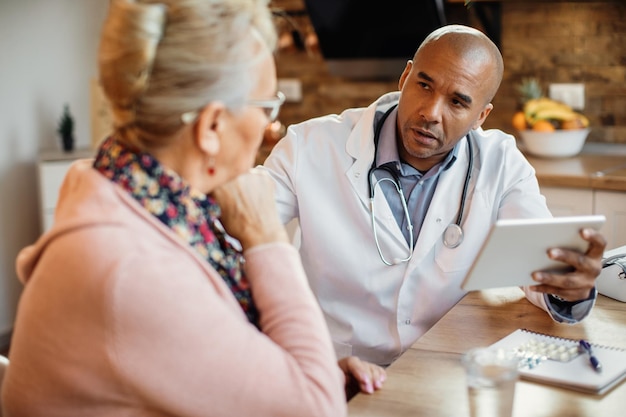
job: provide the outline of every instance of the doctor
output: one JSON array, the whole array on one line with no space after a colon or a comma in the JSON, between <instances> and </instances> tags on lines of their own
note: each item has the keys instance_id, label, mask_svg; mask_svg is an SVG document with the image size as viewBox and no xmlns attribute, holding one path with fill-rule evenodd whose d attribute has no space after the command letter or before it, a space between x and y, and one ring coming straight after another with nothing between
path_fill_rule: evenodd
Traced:
<instances>
[{"instance_id":1,"label":"doctor","mask_svg":"<svg viewBox=\"0 0 626 417\"><path fill-rule=\"evenodd\" d=\"M438 29L426 38L400 76L398 92L386 94L366 108L344 110L342 114L316 118L290 127L264 164L277 183L277 206L284 222L298 217L301 230L301 255L311 286L323 308L338 359L353 356L383 366L390 364L433 325L466 294L459 286L494 221L503 218L534 218L551 216L539 189L534 170L517 148L513 137L498 130L483 130L481 126L493 108L491 102L502 80L503 60L496 46L481 32L465 26L451 25ZM586 254L560 249L551 250L549 256L572 265L576 271L567 274L533 273L538 285L523 289L529 300L558 322L575 323L590 312L596 296L594 282L600 270L605 238L590 229L580 232L589 243Z\"/></svg>"}]
</instances>

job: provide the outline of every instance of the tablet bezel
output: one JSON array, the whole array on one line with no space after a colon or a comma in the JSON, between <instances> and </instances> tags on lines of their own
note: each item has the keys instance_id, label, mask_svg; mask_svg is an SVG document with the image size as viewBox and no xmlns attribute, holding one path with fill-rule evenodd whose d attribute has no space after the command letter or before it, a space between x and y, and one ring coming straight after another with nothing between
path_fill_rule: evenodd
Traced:
<instances>
[{"instance_id":1,"label":"tablet bezel","mask_svg":"<svg viewBox=\"0 0 626 417\"><path fill-rule=\"evenodd\" d=\"M549 259L546 252L550 248L567 248L585 252L589 244L580 235L580 229L589 227L599 231L607 219L604 215L581 215L538 219L502 219L493 224L487 237L461 285L462 289L468 291L516 286L538 285L530 276L533 271L550 269L559 270L566 270L570 265Z\"/></svg>"}]
</instances>

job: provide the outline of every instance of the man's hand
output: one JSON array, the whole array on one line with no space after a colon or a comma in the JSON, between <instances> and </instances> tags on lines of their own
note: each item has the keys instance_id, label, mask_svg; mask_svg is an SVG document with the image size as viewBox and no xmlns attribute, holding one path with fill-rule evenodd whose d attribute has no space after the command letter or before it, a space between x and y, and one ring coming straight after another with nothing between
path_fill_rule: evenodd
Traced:
<instances>
[{"instance_id":1,"label":"man's hand","mask_svg":"<svg viewBox=\"0 0 626 417\"><path fill-rule=\"evenodd\" d=\"M345 374L346 380L346 396L348 400L358 393L359 391L370 394L381 388L386 378L386 372L382 367L362 360L355 356L343 358L338 361L339 366Z\"/></svg>"},{"instance_id":2,"label":"man's hand","mask_svg":"<svg viewBox=\"0 0 626 417\"><path fill-rule=\"evenodd\" d=\"M567 301L575 301L587 299L595 285L595 281L602 269L602 260L606 245L606 239L598 232L590 228L581 229L581 237L590 243L585 254L576 251L559 248L549 248L548 253L549 258L555 260L567 263L573 267L574 271L563 273L554 273L543 271L533 271L532 278L540 284L529 288L534 291L555 295Z\"/></svg>"}]
</instances>

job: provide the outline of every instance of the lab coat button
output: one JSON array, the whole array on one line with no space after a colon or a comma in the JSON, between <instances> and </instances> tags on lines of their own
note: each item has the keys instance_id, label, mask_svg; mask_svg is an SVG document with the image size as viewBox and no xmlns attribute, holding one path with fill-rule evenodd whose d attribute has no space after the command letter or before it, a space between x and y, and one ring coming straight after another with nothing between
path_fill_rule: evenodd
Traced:
<instances>
[{"instance_id":1,"label":"lab coat button","mask_svg":"<svg viewBox=\"0 0 626 417\"><path fill-rule=\"evenodd\" d=\"M408 325L412 324L411 323L411 321L412 320L409 319L405 320L405 324Z\"/></svg>"},{"instance_id":2,"label":"lab coat button","mask_svg":"<svg viewBox=\"0 0 626 417\"><path fill-rule=\"evenodd\" d=\"M360 176L360 172L355 172L354 175L355 178L359 178Z\"/></svg>"}]
</instances>

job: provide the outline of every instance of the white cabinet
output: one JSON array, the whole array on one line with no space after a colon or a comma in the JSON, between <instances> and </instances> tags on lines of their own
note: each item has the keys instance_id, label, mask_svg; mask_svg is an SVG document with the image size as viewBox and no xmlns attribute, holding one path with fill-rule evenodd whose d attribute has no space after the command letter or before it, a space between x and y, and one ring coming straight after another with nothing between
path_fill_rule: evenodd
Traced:
<instances>
[{"instance_id":1,"label":"white cabinet","mask_svg":"<svg viewBox=\"0 0 626 417\"><path fill-rule=\"evenodd\" d=\"M78 159L93 157L93 150L77 150L70 153L66 153L59 151L51 151L42 153L39 158L38 167L38 173L39 195L41 231L45 232L51 227L54 219L54 212L58 197L59 190L66 174L72 163Z\"/></svg>"},{"instance_id":2,"label":"white cabinet","mask_svg":"<svg viewBox=\"0 0 626 417\"><path fill-rule=\"evenodd\" d=\"M593 203L593 190L589 189L568 188L560 187L541 187L541 192L545 197L549 208L553 215L556 217L593 214L594 210Z\"/></svg>"},{"instance_id":3,"label":"white cabinet","mask_svg":"<svg viewBox=\"0 0 626 417\"><path fill-rule=\"evenodd\" d=\"M545 197L549 208L554 216L566 216L596 214L602 214L606 216L606 222L601 231L607 240L607 249L618 247L626 245L626 192L589 189L542 186L541 191Z\"/></svg>"},{"instance_id":4,"label":"white cabinet","mask_svg":"<svg viewBox=\"0 0 626 417\"><path fill-rule=\"evenodd\" d=\"M626 193L617 191L594 190L594 213L603 214L608 218L602 231L607 239L607 249L610 249L626 245Z\"/></svg>"}]
</instances>

